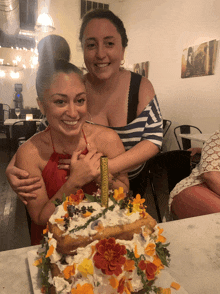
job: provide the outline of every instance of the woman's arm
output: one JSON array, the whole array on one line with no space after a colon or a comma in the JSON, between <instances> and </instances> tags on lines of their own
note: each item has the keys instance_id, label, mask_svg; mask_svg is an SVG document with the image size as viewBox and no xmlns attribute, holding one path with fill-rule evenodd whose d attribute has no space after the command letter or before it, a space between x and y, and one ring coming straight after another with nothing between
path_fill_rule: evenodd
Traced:
<instances>
[{"instance_id":1,"label":"woman's arm","mask_svg":"<svg viewBox=\"0 0 220 294\"><path fill-rule=\"evenodd\" d=\"M29 174L27 171L20 169L15 166L16 157L16 153L11 160L7 168L6 169L6 175L9 183L12 188L17 195L24 204L28 204L24 197L36 197L36 193L33 192L41 187L41 186L39 177L35 177L31 178L30 179Z\"/></svg>"},{"instance_id":2,"label":"woman's arm","mask_svg":"<svg viewBox=\"0 0 220 294\"><path fill-rule=\"evenodd\" d=\"M80 152L75 152L71 159L70 171L70 175L68 179L56 194L50 199L48 198L47 193L44 182L42 176L42 166L40 166L42 160L39 155L37 148L29 140L19 148L17 152L16 161L16 166L25 170L27 170L30 176L36 176L40 178L41 187L36 191L37 197L36 199L31 198L27 199L27 208L32 220L37 224L41 225L45 225L54 211L55 207L53 201L57 199L62 199L64 192L66 196L67 195L74 193L79 189L85 184L96 178L100 173L98 169L101 154L97 153L96 150L90 150L87 154L83 159L78 159ZM31 165L30 162L30 157L31 159Z\"/></svg>"},{"instance_id":3,"label":"woman's arm","mask_svg":"<svg viewBox=\"0 0 220 294\"><path fill-rule=\"evenodd\" d=\"M159 152L159 149L162 145L163 132L162 123L162 118L157 100L156 98L154 99L155 94L154 89L150 81L146 78L142 78L139 91L139 101L137 111L137 116L148 106L146 114L149 114L145 118L146 123L142 137L140 142L130 149L123 154L113 159L109 162L109 166L110 170L113 174L124 171L125 172L131 171L154 156Z\"/></svg>"},{"instance_id":4,"label":"woman's arm","mask_svg":"<svg viewBox=\"0 0 220 294\"><path fill-rule=\"evenodd\" d=\"M98 150L108 157L108 167L110 175L109 176L109 188L118 189L119 187L123 187L125 191L129 191L129 182L128 177L126 172L119 172L118 170L116 174L115 172L113 177L113 174L109 165L111 161L120 156L124 156L122 155L125 154L125 150L121 140L117 133L114 131L110 129L103 127L99 127L101 131L100 131L98 135L96 135L96 144Z\"/></svg>"},{"instance_id":5,"label":"woman's arm","mask_svg":"<svg viewBox=\"0 0 220 294\"><path fill-rule=\"evenodd\" d=\"M122 172L127 172L133 170L134 168L148 160L154 156L159 152L159 148L154 144L148 140L144 140L139 143L124 153L110 160L109 161L109 169L110 171L113 175Z\"/></svg>"}]
</instances>

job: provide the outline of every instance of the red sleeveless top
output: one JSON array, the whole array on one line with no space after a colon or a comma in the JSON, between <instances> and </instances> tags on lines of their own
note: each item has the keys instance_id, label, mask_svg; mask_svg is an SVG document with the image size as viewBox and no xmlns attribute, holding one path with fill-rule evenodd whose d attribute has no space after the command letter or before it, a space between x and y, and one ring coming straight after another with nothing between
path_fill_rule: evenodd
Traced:
<instances>
[{"instance_id":1,"label":"red sleeveless top","mask_svg":"<svg viewBox=\"0 0 220 294\"><path fill-rule=\"evenodd\" d=\"M55 151L54 145L51 137L52 144L53 148L53 152L50 158L42 172L42 176L46 187L48 198L50 199L53 197L66 181L66 179L65 179L69 174L69 170L64 170L58 169L59 161L61 159L70 159L72 155L66 154L60 154ZM38 245L42 239L42 235L43 231L45 228L45 226L41 226L36 224L32 221L31 226L31 245ZM82 187L83 191L88 194L92 194L97 191L97 186L94 180ZM89 152L87 148L81 153L85 155ZM87 145L87 141L84 132L83 133L86 143ZM51 129L49 128L48 128L44 131L48 131Z\"/></svg>"}]
</instances>

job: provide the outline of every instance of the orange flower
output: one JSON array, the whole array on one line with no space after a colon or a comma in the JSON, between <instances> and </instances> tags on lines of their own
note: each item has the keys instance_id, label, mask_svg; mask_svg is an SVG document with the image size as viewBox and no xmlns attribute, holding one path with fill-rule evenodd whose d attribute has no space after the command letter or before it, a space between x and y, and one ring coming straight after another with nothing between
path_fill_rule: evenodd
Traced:
<instances>
[{"instance_id":1,"label":"orange flower","mask_svg":"<svg viewBox=\"0 0 220 294\"><path fill-rule=\"evenodd\" d=\"M145 271L148 281L153 280L155 279L155 275L157 270L157 266L154 264L150 262L147 262L143 260L141 260L138 265L139 268L143 271Z\"/></svg>"},{"instance_id":2,"label":"orange flower","mask_svg":"<svg viewBox=\"0 0 220 294\"><path fill-rule=\"evenodd\" d=\"M47 252L46 258L49 257L53 254L54 250L55 249L53 245L52 244L49 248L49 250Z\"/></svg>"},{"instance_id":3,"label":"orange flower","mask_svg":"<svg viewBox=\"0 0 220 294\"><path fill-rule=\"evenodd\" d=\"M180 289L180 285L177 283L176 282L172 282L170 286L171 287L175 289L175 290L179 290Z\"/></svg>"},{"instance_id":4,"label":"orange flower","mask_svg":"<svg viewBox=\"0 0 220 294\"><path fill-rule=\"evenodd\" d=\"M60 219L55 219L55 223L56 222L59 224L64 224L65 222L63 218L58 218Z\"/></svg>"},{"instance_id":5,"label":"orange flower","mask_svg":"<svg viewBox=\"0 0 220 294\"><path fill-rule=\"evenodd\" d=\"M88 211L85 211L87 212L81 215L85 218L88 217L92 214L92 213Z\"/></svg>"},{"instance_id":6,"label":"orange flower","mask_svg":"<svg viewBox=\"0 0 220 294\"><path fill-rule=\"evenodd\" d=\"M67 200L63 203L63 207L66 212L67 210L68 205L69 205L73 204L69 201ZM65 198L68 199L68 198L69 197Z\"/></svg>"},{"instance_id":7,"label":"orange flower","mask_svg":"<svg viewBox=\"0 0 220 294\"><path fill-rule=\"evenodd\" d=\"M71 276L75 275L75 265L71 265L73 266L67 266L63 271L64 277L65 279L69 279Z\"/></svg>"},{"instance_id":8,"label":"orange flower","mask_svg":"<svg viewBox=\"0 0 220 294\"><path fill-rule=\"evenodd\" d=\"M155 254L155 250L156 246L154 243L149 243L145 249L145 254L151 256L153 256Z\"/></svg>"},{"instance_id":9,"label":"orange flower","mask_svg":"<svg viewBox=\"0 0 220 294\"><path fill-rule=\"evenodd\" d=\"M122 277L119 282L119 286L118 287L117 292L121 294L125 292L127 294L131 294L131 293L133 290L131 283L129 280L126 280L126 277Z\"/></svg>"},{"instance_id":10,"label":"orange flower","mask_svg":"<svg viewBox=\"0 0 220 294\"><path fill-rule=\"evenodd\" d=\"M140 256L137 251L137 245L135 245L134 254L136 258L139 258Z\"/></svg>"},{"instance_id":11,"label":"orange flower","mask_svg":"<svg viewBox=\"0 0 220 294\"><path fill-rule=\"evenodd\" d=\"M127 271L133 271L135 268L135 264L134 260L129 260L127 259L124 265L124 270Z\"/></svg>"},{"instance_id":12,"label":"orange flower","mask_svg":"<svg viewBox=\"0 0 220 294\"><path fill-rule=\"evenodd\" d=\"M49 231L48 226L48 222L47 225L45 229L43 230L43 234L45 234Z\"/></svg>"},{"instance_id":13,"label":"orange flower","mask_svg":"<svg viewBox=\"0 0 220 294\"><path fill-rule=\"evenodd\" d=\"M154 257L153 263L157 266L158 270L164 269L164 266L162 262L158 256L157 255L155 256Z\"/></svg>"},{"instance_id":14,"label":"orange flower","mask_svg":"<svg viewBox=\"0 0 220 294\"><path fill-rule=\"evenodd\" d=\"M114 289L118 288L119 284L118 280L113 276L109 279L110 284Z\"/></svg>"},{"instance_id":15,"label":"orange flower","mask_svg":"<svg viewBox=\"0 0 220 294\"><path fill-rule=\"evenodd\" d=\"M84 195L84 193L82 189L79 190L75 193L77 194L71 194L69 197L69 201L71 201L74 205L78 205L79 203L83 201Z\"/></svg>"},{"instance_id":16,"label":"orange flower","mask_svg":"<svg viewBox=\"0 0 220 294\"><path fill-rule=\"evenodd\" d=\"M166 238L163 236L160 235L162 234L164 230L162 228L158 227L159 231L158 233L158 237L156 241L157 242L165 243L166 242Z\"/></svg>"},{"instance_id":17,"label":"orange flower","mask_svg":"<svg viewBox=\"0 0 220 294\"><path fill-rule=\"evenodd\" d=\"M145 199L141 199L141 198L140 194L137 194L135 199L133 200L133 204L143 204L145 201Z\"/></svg>"},{"instance_id":18,"label":"orange flower","mask_svg":"<svg viewBox=\"0 0 220 294\"><path fill-rule=\"evenodd\" d=\"M144 208L140 213L140 216L145 219L147 219L149 215Z\"/></svg>"},{"instance_id":19,"label":"orange flower","mask_svg":"<svg viewBox=\"0 0 220 294\"><path fill-rule=\"evenodd\" d=\"M71 294L94 294L93 290L93 286L90 284L87 283L81 286L80 283L79 285L78 283L76 289L72 289L71 292Z\"/></svg>"},{"instance_id":20,"label":"orange flower","mask_svg":"<svg viewBox=\"0 0 220 294\"><path fill-rule=\"evenodd\" d=\"M116 243L114 238L111 238L107 239L103 239L99 241L96 245L96 249L97 251L93 258L95 266L99 269L101 269L103 273L107 275L111 275L115 274L117 276L122 273L122 268L121 268L125 263L126 259L123 255L127 253L125 246L120 244Z\"/></svg>"},{"instance_id":21,"label":"orange flower","mask_svg":"<svg viewBox=\"0 0 220 294\"><path fill-rule=\"evenodd\" d=\"M119 187L119 189L115 189L114 191L114 195L113 196L116 201L119 201L125 198L126 197L126 193L124 193L124 191L123 187Z\"/></svg>"}]
</instances>

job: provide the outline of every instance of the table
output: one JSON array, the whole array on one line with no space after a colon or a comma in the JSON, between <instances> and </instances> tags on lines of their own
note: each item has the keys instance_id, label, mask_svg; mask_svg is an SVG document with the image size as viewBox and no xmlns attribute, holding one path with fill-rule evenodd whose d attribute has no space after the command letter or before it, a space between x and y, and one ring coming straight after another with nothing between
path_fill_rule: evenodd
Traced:
<instances>
[{"instance_id":1,"label":"table","mask_svg":"<svg viewBox=\"0 0 220 294\"><path fill-rule=\"evenodd\" d=\"M26 119L7 119L4 121L4 125L7 125L11 126L16 122L23 121ZM38 122L42 120L40 119L32 119L29 121L35 121Z\"/></svg>"},{"instance_id":2,"label":"table","mask_svg":"<svg viewBox=\"0 0 220 294\"><path fill-rule=\"evenodd\" d=\"M164 228L164 235L170 243L169 249L171 254L171 261L170 266L167 270L176 281L190 294L215 294L220 293L220 232L220 213L169 222L159 224L160 227ZM0 294L33 294L32 287L27 258L27 252L39 246L33 246L24 248L0 252Z\"/></svg>"},{"instance_id":3,"label":"table","mask_svg":"<svg viewBox=\"0 0 220 294\"><path fill-rule=\"evenodd\" d=\"M211 137L212 133L200 133L198 134L180 134L178 135L182 138L184 138L196 141L203 142L203 143L209 139Z\"/></svg>"},{"instance_id":4,"label":"table","mask_svg":"<svg viewBox=\"0 0 220 294\"><path fill-rule=\"evenodd\" d=\"M8 125L9 127L10 138L12 138L12 125L16 122L21 122L26 120L24 119L7 119L4 121L4 125ZM36 121L37 123L37 125L39 125L41 120L42 119L32 119L28 121Z\"/></svg>"}]
</instances>

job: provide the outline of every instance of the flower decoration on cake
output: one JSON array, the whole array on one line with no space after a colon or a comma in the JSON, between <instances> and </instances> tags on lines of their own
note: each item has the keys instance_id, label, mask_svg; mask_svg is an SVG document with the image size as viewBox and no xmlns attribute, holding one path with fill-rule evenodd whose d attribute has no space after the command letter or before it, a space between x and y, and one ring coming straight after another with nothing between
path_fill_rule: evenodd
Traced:
<instances>
[{"instance_id":1,"label":"flower decoration on cake","mask_svg":"<svg viewBox=\"0 0 220 294\"><path fill-rule=\"evenodd\" d=\"M96 253L93 258L95 265L98 269L101 269L103 273L107 275L111 275L115 274L117 276L122 273L122 265L124 265L127 259L123 256L127 253L124 245L119 245L121 244L116 243L114 238L110 238L108 239L104 239L99 241L96 245L97 252Z\"/></svg>"},{"instance_id":2,"label":"flower decoration on cake","mask_svg":"<svg viewBox=\"0 0 220 294\"><path fill-rule=\"evenodd\" d=\"M163 289L155 286L154 283L163 268L169 265L169 259L170 255L167 246L170 244L165 244L166 240L162 235L163 231L149 215L146 211L145 200L138 194L134 199L130 193L126 194L121 188L109 193L109 204L108 208L102 207L100 203L100 198L95 195L85 195L81 189L75 194L63 198L63 203L58 205L55 212L50 218L48 229L44 231L44 237L43 248L39 259L36 263L42 270L42 281L44 293L50 293L50 288L55 287L56 293L69 294L78 294L82 293L97 294L126 294L137 293L144 288L145 293L162 293ZM73 245L72 249L65 253L61 250L66 235L71 242L71 238L81 240L78 246ZM114 236L104 237L108 228L113 228L112 231ZM54 265L56 269L56 276L49 274ZM56 237L52 227L61 233ZM131 229L125 230L126 225ZM136 223L140 224L136 229Z\"/></svg>"}]
</instances>

